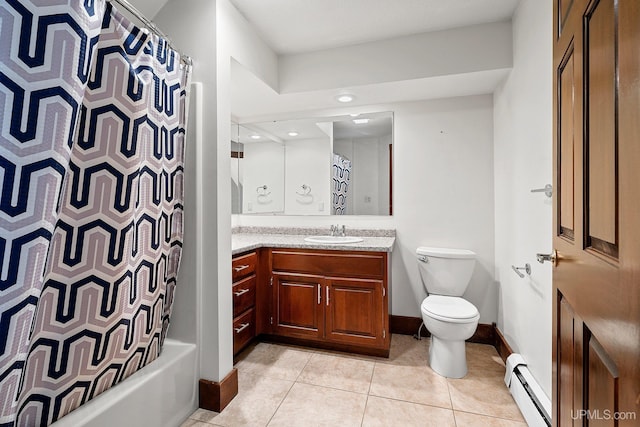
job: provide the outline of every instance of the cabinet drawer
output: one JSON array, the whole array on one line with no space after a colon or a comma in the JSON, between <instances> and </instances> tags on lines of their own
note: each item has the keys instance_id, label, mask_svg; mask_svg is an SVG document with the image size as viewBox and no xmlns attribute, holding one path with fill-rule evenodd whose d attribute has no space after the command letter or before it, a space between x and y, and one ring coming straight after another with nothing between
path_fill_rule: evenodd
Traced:
<instances>
[{"instance_id":1,"label":"cabinet drawer","mask_svg":"<svg viewBox=\"0 0 640 427\"><path fill-rule=\"evenodd\" d=\"M233 312L234 318L249 308L253 307L255 304L256 276L254 275L241 280L234 285L232 290L233 294Z\"/></svg>"},{"instance_id":2,"label":"cabinet drawer","mask_svg":"<svg viewBox=\"0 0 640 427\"><path fill-rule=\"evenodd\" d=\"M374 252L322 251L299 251L291 249L279 250L273 249L272 254L272 271L281 271L314 274L383 279L386 274L386 253Z\"/></svg>"},{"instance_id":3,"label":"cabinet drawer","mask_svg":"<svg viewBox=\"0 0 640 427\"><path fill-rule=\"evenodd\" d=\"M257 260L257 256L256 251L248 254L237 257L232 260L232 280L234 283L239 280L243 278L247 277L255 273L256 269Z\"/></svg>"},{"instance_id":4,"label":"cabinet drawer","mask_svg":"<svg viewBox=\"0 0 640 427\"><path fill-rule=\"evenodd\" d=\"M253 307L234 319L233 326L233 351L236 355L255 335L255 313Z\"/></svg>"}]
</instances>

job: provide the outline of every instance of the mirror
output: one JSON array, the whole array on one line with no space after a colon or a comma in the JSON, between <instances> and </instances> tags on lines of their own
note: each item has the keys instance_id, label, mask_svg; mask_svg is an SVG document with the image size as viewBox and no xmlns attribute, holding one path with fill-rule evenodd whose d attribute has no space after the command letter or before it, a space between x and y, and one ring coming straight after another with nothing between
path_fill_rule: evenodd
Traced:
<instances>
[{"instance_id":1,"label":"mirror","mask_svg":"<svg viewBox=\"0 0 640 427\"><path fill-rule=\"evenodd\" d=\"M392 215L392 160L393 114L389 112L373 113L252 123L232 124L231 162L232 180L232 214L326 215Z\"/></svg>"}]
</instances>

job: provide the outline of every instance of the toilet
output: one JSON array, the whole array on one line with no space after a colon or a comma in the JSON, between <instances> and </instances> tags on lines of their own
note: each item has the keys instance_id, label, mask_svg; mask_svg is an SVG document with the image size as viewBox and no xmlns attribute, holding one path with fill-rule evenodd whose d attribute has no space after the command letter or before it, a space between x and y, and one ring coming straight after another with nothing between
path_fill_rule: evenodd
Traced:
<instances>
[{"instance_id":1,"label":"toilet","mask_svg":"<svg viewBox=\"0 0 640 427\"><path fill-rule=\"evenodd\" d=\"M449 378L463 378L467 372L465 340L471 337L476 330L480 316L476 307L462 297L468 285L474 269L476 254L470 250L427 247L419 247L416 252L421 280L428 294L421 304L421 311L424 324L431 335L431 342L429 352L429 365L436 373Z\"/></svg>"}]
</instances>

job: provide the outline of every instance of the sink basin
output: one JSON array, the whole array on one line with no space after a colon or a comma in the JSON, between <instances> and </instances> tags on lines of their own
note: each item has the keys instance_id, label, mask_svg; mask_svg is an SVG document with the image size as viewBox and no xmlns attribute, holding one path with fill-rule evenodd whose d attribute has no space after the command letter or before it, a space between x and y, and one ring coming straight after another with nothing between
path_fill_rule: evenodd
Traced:
<instances>
[{"instance_id":1,"label":"sink basin","mask_svg":"<svg viewBox=\"0 0 640 427\"><path fill-rule=\"evenodd\" d=\"M312 236L304 238L304 241L311 243L328 244L345 244L362 242L363 240L362 238L353 236L338 236L323 235L319 236Z\"/></svg>"}]
</instances>

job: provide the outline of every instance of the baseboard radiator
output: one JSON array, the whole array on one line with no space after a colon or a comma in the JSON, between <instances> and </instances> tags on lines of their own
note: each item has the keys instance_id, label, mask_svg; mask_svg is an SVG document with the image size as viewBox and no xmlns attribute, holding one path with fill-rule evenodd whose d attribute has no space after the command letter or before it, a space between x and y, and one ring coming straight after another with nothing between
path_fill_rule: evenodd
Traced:
<instances>
[{"instance_id":1,"label":"baseboard radiator","mask_svg":"<svg viewBox=\"0 0 640 427\"><path fill-rule=\"evenodd\" d=\"M530 372L523 358L520 354L514 353L507 358L507 369L505 375L505 382L509 388L511 393L523 416L529 427L551 427L551 402Z\"/></svg>"}]
</instances>

